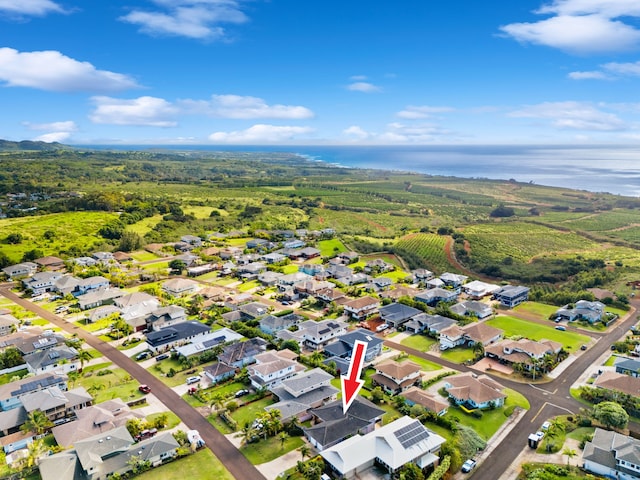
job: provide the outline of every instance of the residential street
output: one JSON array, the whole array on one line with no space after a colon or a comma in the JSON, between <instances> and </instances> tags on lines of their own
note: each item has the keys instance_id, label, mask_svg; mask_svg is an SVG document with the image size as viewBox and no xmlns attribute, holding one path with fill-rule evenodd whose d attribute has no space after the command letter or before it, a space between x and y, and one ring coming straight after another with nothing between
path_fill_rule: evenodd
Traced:
<instances>
[{"instance_id":1,"label":"residential street","mask_svg":"<svg viewBox=\"0 0 640 480\"><path fill-rule=\"evenodd\" d=\"M240 453L238 449L219 432L200 414L171 389L150 373L117 349L88 332L64 320L50 312L27 300L21 298L10 290L13 284L1 284L0 289L0 294L44 319L61 328L68 333L76 335L84 340L90 347L94 348L120 368L125 370L140 383L149 385L153 393L163 404L177 415L188 428L198 430L205 441L207 446L232 474L237 479L265 479L261 472L257 469Z\"/></svg>"}]
</instances>

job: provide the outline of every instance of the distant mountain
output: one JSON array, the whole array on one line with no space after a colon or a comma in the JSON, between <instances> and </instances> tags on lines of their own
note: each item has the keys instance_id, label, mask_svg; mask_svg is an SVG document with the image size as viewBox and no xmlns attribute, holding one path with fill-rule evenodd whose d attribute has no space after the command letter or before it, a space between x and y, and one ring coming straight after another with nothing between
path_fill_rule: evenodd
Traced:
<instances>
[{"instance_id":1,"label":"distant mountain","mask_svg":"<svg viewBox=\"0 0 640 480\"><path fill-rule=\"evenodd\" d=\"M64 145L57 142L50 143L39 141L30 141L26 140L17 142L0 139L0 151L51 151L66 148Z\"/></svg>"}]
</instances>

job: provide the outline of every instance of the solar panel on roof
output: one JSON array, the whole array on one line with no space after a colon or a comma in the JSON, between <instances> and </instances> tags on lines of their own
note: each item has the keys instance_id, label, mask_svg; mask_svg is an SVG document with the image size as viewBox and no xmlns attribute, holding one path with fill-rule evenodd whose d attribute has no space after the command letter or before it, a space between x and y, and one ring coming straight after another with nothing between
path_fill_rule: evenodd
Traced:
<instances>
[{"instance_id":1,"label":"solar panel on roof","mask_svg":"<svg viewBox=\"0 0 640 480\"><path fill-rule=\"evenodd\" d=\"M409 448L421 442L429 437L429 432L417 421L394 432L394 434L404 449Z\"/></svg>"},{"instance_id":2,"label":"solar panel on roof","mask_svg":"<svg viewBox=\"0 0 640 480\"><path fill-rule=\"evenodd\" d=\"M330 332L330 329L328 328L326 328L321 330L320 329L319 334L324 334Z\"/></svg>"}]
</instances>

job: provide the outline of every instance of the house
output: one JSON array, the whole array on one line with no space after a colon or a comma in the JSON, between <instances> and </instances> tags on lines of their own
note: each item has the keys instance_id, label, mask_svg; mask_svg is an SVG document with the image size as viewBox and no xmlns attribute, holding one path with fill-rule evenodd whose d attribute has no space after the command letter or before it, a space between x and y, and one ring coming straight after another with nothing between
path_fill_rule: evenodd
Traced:
<instances>
[{"instance_id":1,"label":"house","mask_svg":"<svg viewBox=\"0 0 640 480\"><path fill-rule=\"evenodd\" d=\"M313 350L320 350L332 341L346 333L347 323L337 319L335 320L327 319L319 321L308 320L301 323L298 330L295 334L294 338L298 339L305 346ZM278 333L278 338L288 339L281 335L288 332L282 331Z\"/></svg>"},{"instance_id":2,"label":"house","mask_svg":"<svg viewBox=\"0 0 640 480\"><path fill-rule=\"evenodd\" d=\"M372 279L365 287L367 289L374 292L380 292L386 290L392 286L393 282L389 277L377 277Z\"/></svg>"},{"instance_id":3,"label":"house","mask_svg":"<svg viewBox=\"0 0 640 480\"><path fill-rule=\"evenodd\" d=\"M464 337L469 346L479 344L485 347L490 344L497 342L502 337L503 331L497 328L491 326L483 322L476 322L463 326L464 333Z\"/></svg>"},{"instance_id":4,"label":"house","mask_svg":"<svg viewBox=\"0 0 640 480\"><path fill-rule=\"evenodd\" d=\"M411 271L411 275L414 283L425 282L433 278L434 278L434 273L426 269L416 269Z\"/></svg>"},{"instance_id":5,"label":"house","mask_svg":"<svg viewBox=\"0 0 640 480\"><path fill-rule=\"evenodd\" d=\"M591 324L601 321L605 313L605 305L598 301L592 301L580 300L575 303L575 306L566 305L555 312L554 317L570 321L585 320Z\"/></svg>"},{"instance_id":6,"label":"house","mask_svg":"<svg viewBox=\"0 0 640 480\"><path fill-rule=\"evenodd\" d=\"M2 447L6 457L7 464L9 465L12 463L9 459L13 456L9 455L20 450L27 449L30 444L32 444L36 436L36 434L32 431L25 432L21 431L18 431L3 437L0 437L0 444Z\"/></svg>"},{"instance_id":7,"label":"house","mask_svg":"<svg viewBox=\"0 0 640 480\"><path fill-rule=\"evenodd\" d=\"M447 411L449 404L446 402L441 400L441 397L431 394L417 386L413 386L404 391L402 395L405 399L405 403L410 407L417 404L427 410L435 413L439 416L444 415Z\"/></svg>"},{"instance_id":8,"label":"house","mask_svg":"<svg viewBox=\"0 0 640 480\"><path fill-rule=\"evenodd\" d=\"M593 385L598 388L620 392L635 397L640 397L640 378L636 376L631 376L615 372L605 371L594 381Z\"/></svg>"},{"instance_id":9,"label":"house","mask_svg":"<svg viewBox=\"0 0 640 480\"><path fill-rule=\"evenodd\" d=\"M175 350L178 355L188 358L196 355L200 355L219 346L239 341L243 339L244 337L236 332L227 328L223 328L209 332L201 336L189 343L175 347Z\"/></svg>"},{"instance_id":10,"label":"house","mask_svg":"<svg viewBox=\"0 0 640 480\"><path fill-rule=\"evenodd\" d=\"M46 350L33 353L24 357L28 371L33 374L40 374L50 372L54 372L58 374L66 374L80 369L80 362L78 357L78 353L76 349L65 345L60 345Z\"/></svg>"},{"instance_id":11,"label":"house","mask_svg":"<svg viewBox=\"0 0 640 480\"><path fill-rule=\"evenodd\" d=\"M636 480L640 478L640 440L608 430L596 428L592 440L586 443L583 451L582 458L583 467L586 471L609 478L624 480Z\"/></svg>"},{"instance_id":12,"label":"house","mask_svg":"<svg viewBox=\"0 0 640 480\"><path fill-rule=\"evenodd\" d=\"M65 268L64 260L58 257L52 256L46 256L33 260L40 268L47 270L60 270Z\"/></svg>"},{"instance_id":13,"label":"house","mask_svg":"<svg viewBox=\"0 0 640 480\"><path fill-rule=\"evenodd\" d=\"M465 345L466 341L465 336L465 332L456 322L454 324L448 327L441 330L439 337L440 350L445 350L459 346Z\"/></svg>"},{"instance_id":14,"label":"house","mask_svg":"<svg viewBox=\"0 0 640 480\"><path fill-rule=\"evenodd\" d=\"M381 386L386 392L392 395L402 394L406 390L411 387L420 384L421 380L421 366L408 360L397 362L394 360L387 360L376 365L376 374L372 375L372 384Z\"/></svg>"},{"instance_id":15,"label":"house","mask_svg":"<svg viewBox=\"0 0 640 480\"><path fill-rule=\"evenodd\" d=\"M197 266L200 260L200 257L191 253L184 253L174 257L175 260L178 260L183 262L186 268Z\"/></svg>"},{"instance_id":16,"label":"house","mask_svg":"<svg viewBox=\"0 0 640 480\"><path fill-rule=\"evenodd\" d=\"M129 323L135 318L144 317L150 313L160 308L160 302L156 297L144 292L135 292L114 298L114 304L120 309L122 318Z\"/></svg>"},{"instance_id":17,"label":"house","mask_svg":"<svg viewBox=\"0 0 640 480\"><path fill-rule=\"evenodd\" d=\"M365 266L363 269L364 272L369 273L381 273L393 271L395 270L395 265L388 263L381 259L378 258L373 260L366 262Z\"/></svg>"},{"instance_id":18,"label":"house","mask_svg":"<svg viewBox=\"0 0 640 480\"><path fill-rule=\"evenodd\" d=\"M106 305L101 307L96 308L89 313L87 318L85 313L85 320L89 323L93 323L99 320L107 317L111 315L117 314L121 313L119 309L113 305Z\"/></svg>"},{"instance_id":19,"label":"house","mask_svg":"<svg viewBox=\"0 0 640 480\"><path fill-rule=\"evenodd\" d=\"M268 287L276 286L278 284L278 280L284 275L283 273L270 271L266 271L260 274L259 274L257 278L260 283L265 286Z\"/></svg>"},{"instance_id":20,"label":"house","mask_svg":"<svg viewBox=\"0 0 640 480\"><path fill-rule=\"evenodd\" d=\"M394 289L384 291L380 293L380 298L388 298L394 301L398 301L398 299L404 296L412 298L420 291L414 288L402 285L396 285Z\"/></svg>"},{"instance_id":21,"label":"house","mask_svg":"<svg viewBox=\"0 0 640 480\"><path fill-rule=\"evenodd\" d=\"M290 287L299 282L309 281L313 279L313 277L302 272L296 272L284 275L278 279L278 285L281 290L285 290Z\"/></svg>"},{"instance_id":22,"label":"house","mask_svg":"<svg viewBox=\"0 0 640 480\"><path fill-rule=\"evenodd\" d=\"M340 290L336 288L327 288L316 292L315 297L316 299L320 300L326 304L338 301L346 298L345 294Z\"/></svg>"},{"instance_id":23,"label":"house","mask_svg":"<svg viewBox=\"0 0 640 480\"><path fill-rule=\"evenodd\" d=\"M164 282L162 285L162 290L168 294L175 297L181 297L187 295L193 294L198 290L199 286L198 282L190 279L180 278L174 278Z\"/></svg>"},{"instance_id":24,"label":"house","mask_svg":"<svg viewBox=\"0 0 640 480\"><path fill-rule=\"evenodd\" d=\"M66 338L60 335L54 334L39 334L35 335L30 335L22 336L19 338L12 339L9 343L16 347L23 356L26 357L32 354L48 350L57 347L65 345Z\"/></svg>"},{"instance_id":25,"label":"house","mask_svg":"<svg viewBox=\"0 0 640 480\"><path fill-rule=\"evenodd\" d=\"M69 391L64 391L56 386L52 386L49 388L31 392L24 395L20 398L20 402L28 415L37 410L41 411L46 415L49 420L54 421L74 416L76 411L91 405L92 397L82 386Z\"/></svg>"},{"instance_id":26,"label":"house","mask_svg":"<svg viewBox=\"0 0 640 480\"><path fill-rule=\"evenodd\" d=\"M370 281L371 277L365 273L355 273L351 272L346 275L338 277L337 276L336 281L345 285L349 286L366 283Z\"/></svg>"},{"instance_id":27,"label":"house","mask_svg":"<svg viewBox=\"0 0 640 480\"><path fill-rule=\"evenodd\" d=\"M145 317L145 328L148 330L159 330L187 320L186 310L182 307L177 305L167 305L169 306L159 308L153 311Z\"/></svg>"},{"instance_id":28,"label":"house","mask_svg":"<svg viewBox=\"0 0 640 480\"><path fill-rule=\"evenodd\" d=\"M493 310L492 306L486 303L481 302L477 301L464 301L454 305L449 308L454 313L458 315L475 317L479 319L483 319L488 317L493 314Z\"/></svg>"},{"instance_id":29,"label":"house","mask_svg":"<svg viewBox=\"0 0 640 480\"><path fill-rule=\"evenodd\" d=\"M329 448L354 435L364 435L374 431L376 424L380 422L385 411L364 398L357 395L345 415L341 400L329 403L324 406L310 410L313 417L311 427L303 427L304 434L311 445L319 451Z\"/></svg>"},{"instance_id":30,"label":"house","mask_svg":"<svg viewBox=\"0 0 640 480\"><path fill-rule=\"evenodd\" d=\"M215 362L210 365L203 368L204 375L209 379L212 384L216 384L236 375L237 369L233 367L220 362Z\"/></svg>"},{"instance_id":31,"label":"house","mask_svg":"<svg viewBox=\"0 0 640 480\"><path fill-rule=\"evenodd\" d=\"M268 264L276 264L282 262L288 258L288 257L279 253L273 252L271 253L265 254L260 257L260 258Z\"/></svg>"},{"instance_id":32,"label":"house","mask_svg":"<svg viewBox=\"0 0 640 480\"><path fill-rule=\"evenodd\" d=\"M292 377L296 374L305 370L305 368L293 359L298 355L288 349L280 351L266 351L255 356L255 363L248 367L248 371L253 388L258 389L265 388L270 389Z\"/></svg>"},{"instance_id":33,"label":"house","mask_svg":"<svg viewBox=\"0 0 640 480\"><path fill-rule=\"evenodd\" d=\"M335 278L340 278L352 275L353 272L351 268L343 265L334 265L332 264L326 268L326 271L329 276Z\"/></svg>"},{"instance_id":34,"label":"house","mask_svg":"<svg viewBox=\"0 0 640 480\"><path fill-rule=\"evenodd\" d=\"M76 420L59 425L52 428L52 432L57 444L66 448L70 447L77 442L93 436L113 430L118 427L125 426L128 420L133 419L145 419L144 415L135 410L131 410L127 404L119 398L115 398L96 405L88 406L75 412Z\"/></svg>"},{"instance_id":35,"label":"house","mask_svg":"<svg viewBox=\"0 0 640 480\"><path fill-rule=\"evenodd\" d=\"M264 316L268 313L270 306L266 304L258 302L250 302L239 306L239 311L241 312L243 320L254 320Z\"/></svg>"},{"instance_id":36,"label":"house","mask_svg":"<svg viewBox=\"0 0 640 480\"><path fill-rule=\"evenodd\" d=\"M190 277L197 277L214 271L220 268L219 264L213 263L209 263L190 267L187 268L187 275Z\"/></svg>"},{"instance_id":37,"label":"house","mask_svg":"<svg viewBox=\"0 0 640 480\"><path fill-rule=\"evenodd\" d=\"M29 377L6 384L0 386L0 410L5 411L10 410L22 406L21 398L26 395L39 391L55 387L62 391L67 391L67 377L51 373L44 373L46 374L37 375L33 377Z\"/></svg>"},{"instance_id":38,"label":"house","mask_svg":"<svg viewBox=\"0 0 640 480\"><path fill-rule=\"evenodd\" d=\"M430 306L436 306L439 302L444 302L448 303L456 301L458 294L455 290L448 290L441 288L433 288L422 292L418 294L413 298L416 300L425 303Z\"/></svg>"},{"instance_id":39,"label":"house","mask_svg":"<svg viewBox=\"0 0 640 480\"><path fill-rule=\"evenodd\" d=\"M38 265L33 262L25 262L6 267L2 269L3 273L10 279L8 280L14 280L18 278L27 277L32 275L36 273L38 269Z\"/></svg>"},{"instance_id":40,"label":"house","mask_svg":"<svg viewBox=\"0 0 640 480\"><path fill-rule=\"evenodd\" d=\"M379 310L379 315L383 322L395 328L399 328L414 317L422 313L422 311L410 306L397 302L399 303L393 303L383 306Z\"/></svg>"},{"instance_id":41,"label":"house","mask_svg":"<svg viewBox=\"0 0 640 480\"><path fill-rule=\"evenodd\" d=\"M19 324L19 320L10 314L0 314L0 337L7 336L15 330Z\"/></svg>"},{"instance_id":42,"label":"house","mask_svg":"<svg viewBox=\"0 0 640 480\"><path fill-rule=\"evenodd\" d=\"M117 252L113 252L113 257L117 262L121 264L126 262L130 262L133 261L133 258L129 253L121 251L115 251Z\"/></svg>"},{"instance_id":43,"label":"house","mask_svg":"<svg viewBox=\"0 0 640 480\"><path fill-rule=\"evenodd\" d=\"M529 289L528 287L520 286L506 285L493 293L493 298L499 301L501 305L507 308L512 308L528 300Z\"/></svg>"},{"instance_id":44,"label":"house","mask_svg":"<svg viewBox=\"0 0 640 480\"><path fill-rule=\"evenodd\" d=\"M384 469L390 474L397 472L402 466L408 463L415 463L421 470L439 462L438 452L446 440L439 435L429 430L421 424L419 420L404 416L388 424L365 435L355 435L335 445L320 452L330 470L336 478L352 479L361 477L363 473L375 465Z\"/></svg>"},{"instance_id":45,"label":"house","mask_svg":"<svg viewBox=\"0 0 640 480\"><path fill-rule=\"evenodd\" d=\"M299 282L294 285L294 291L300 295L301 297L314 296L319 292L326 290L326 289L334 287L333 283L326 281L319 281L315 279L307 281Z\"/></svg>"},{"instance_id":46,"label":"house","mask_svg":"<svg viewBox=\"0 0 640 480\"><path fill-rule=\"evenodd\" d=\"M432 335L439 335L441 331L454 325L458 325L456 321L450 318L439 315L430 315L423 312L413 317L412 319L405 323L404 327L407 332L418 333L426 332Z\"/></svg>"},{"instance_id":47,"label":"house","mask_svg":"<svg viewBox=\"0 0 640 480\"><path fill-rule=\"evenodd\" d=\"M336 341L325 346L324 351L325 356L332 358L350 359L356 341L361 341L367 344L364 360L365 364L371 363L381 354L382 350L383 340L374 336L369 330L360 328L340 336Z\"/></svg>"},{"instance_id":48,"label":"house","mask_svg":"<svg viewBox=\"0 0 640 480\"><path fill-rule=\"evenodd\" d=\"M124 426L79 441L74 444L74 449L45 457L40 460L39 467L42 480L104 480L115 474L122 475L132 470L134 465L133 457L141 461L148 462L153 466L157 466L176 456L179 445L170 432L164 432L146 440L136 443Z\"/></svg>"},{"instance_id":49,"label":"house","mask_svg":"<svg viewBox=\"0 0 640 480\"><path fill-rule=\"evenodd\" d=\"M224 347L222 352L218 357L219 361L233 367L239 368L254 363L257 355L265 351L267 343L264 339L257 337L243 342L234 343Z\"/></svg>"},{"instance_id":50,"label":"house","mask_svg":"<svg viewBox=\"0 0 640 480\"><path fill-rule=\"evenodd\" d=\"M616 373L627 375L634 377L640 377L640 361L632 359L622 358L618 358L618 361L615 362L615 369Z\"/></svg>"},{"instance_id":51,"label":"house","mask_svg":"<svg viewBox=\"0 0 640 480\"><path fill-rule=\"evenodd\" d=\"M467 276L448 272L444 272L440 277L446 287L454 290L459 293L462 286L468 278Z\"/></svg>"},{"instance_id":52,"label":"house","mask_svg":"<svg viewBox=\"0 0 640 480\"><path fill-rule=\"evenodd\" d=\"M44 272L40 272L34 273L31 277L25 278L22 282L26 290L30 290L33 296L37 296L47 292L52 292L55 288L55 282L63 276L61 272L52 272L46 271Z\"/></svg>"},{"instance_id":53,"label":"house","mask_svg":"<svg viewBox=\"0 0 640 480\"><path fill-rule=\"evenodd\" d=\"M481 375L476 378L472 372L467 372L455 376L447 377L445 381L444 387L450 398L455 404L464 406L470 409L481 409L488 408L492 406L501 407L506 399L506 394L503 393L504 387L486 375Z\"/></svg>"},{"instance_id":54,"label":"house","mask_svg":"<svg viewBox=\"0 0 640 480\"><path fill-rule=\"evenodd\" d=\"M319 275L325 276L325 267L321 264L305 263L298 266L298 270L311 276L315 277Z\"/></svg>"},{"instance_id":55,"label":"house","mask_svg":"<svg viewBox=\"0 0 640 480\"><path fill-rule=\"evenodd\" d=\"M294 240L287 241L283 243L283 247L287 249L296 249L301 248L306 246L306 243L303 241L298 239L294 239Z\"/></svg>"},{"instance_id":56,"label":"house","mask_svg":"<svg viewBox=\"0 0 640 480\"><path fill-rule=\"evenodd\" d=\"M252 280L258 278L259 275L267 270L266 265L261 262L252 262L242 265L237 268L237 272L242 279L247 280Z\"/></svg>"},{"instance_id":57,"label":"house","mask_svg":"<svg viewBox=\"0 0 640 480\"><path fill-rule=\"evenodd\" d=\"M98 262L95 258L86 256L82 256L73 259L72 262L81 267L91 267L96 266Z\"/></svg>"},{"instance_id":58,"label":"house","mask_svg":"<svg viewBox=\"0 0 640 480\"><path fill-rule=\"evenodd\" d=\"M181 242L186 243L194 247L201 247L202 245L202 240L200 237L192 235L182 235L180 239Z\"/></svg>"},{"instance_id":59,"label":"house","mask_svg":"<svg viewBox=\"0 0 640 480\"><path fill-rule=\"evenodd\" d=\"M112 304L117 299L125 296L126 292L118 288L107 288L109 289L94 291L78 297L78 305L81 310L85 310L105 305Z\"/></svg>"},{"instance_id":60,"label":"house","mask_svg":"<svg viewBox=\"0 0 640 480\"><path fill-rule=\"evenodd\" d=\"M299 250L299 256L305 259L309 259L317 257L319 257L321 253L319 249L312 247L306 247Z\"/></svg>"},{"instance_id":61,"label":"house","mask_svg":"<svg viewBox=\"0 0 640 480\"><path fill-rule=\"evenodd\" d=\"M271 389L271 391L278 401L264 409L268 411L275 409L279 410L283 421L295 417L302 419L306 419L310 418L309 411L313 408L317 408L329 402L336 400L339 390L331 385L332 375L319 368L313 369L299 373Z\"/></svg>"},{"instance_id":62,"label":"house","mask_svg":"<svg viewBox=\"0 0 640 480\"><path fill-rule=\"evenodd\" d=\"M343 304L345 314L349 315L356 320L361 320L374 313L375 313L380 305L379 299L368 296L364 296L350 301Z\"/></svg>"},{"instance_id":63,"label":"house","mask_svg":"<svg viewBox=\"0 0 640 480\"><path fill-rule=\"evenodd\" d=\"M94 252L91 256L99 263L107 264L115 262L115 258L111 252Z\"/></svg>"},{"instance_id":64,"label":"house","mask_svg":"<svg viewBox=\"0 0 640 480\"><path fill-rule=\"evenodd\" d=\"M246 242L245 245L247 249L256 249L269 243L268 240L260 238L256 238Z\"/></svg>"},{"instance_id":65,"label":"house","mask_svg":"<svg viewBox=\"0 0 640 480\"><path fill-rule=\"evenodd\" d=\"M479 300L484 297L493 294L500 289L500 286L476 280L470 282L463 285L462 288L463 292L471 299L475 300Z\"/></svg>"},{"instance_id":66,"label":"house","mask_svg":"<svg viewBox=\"0 0 640 480\"><path fill-rule=\"evenodd\" d=\"M444 288L445 284L440 278L430 278L432 279L428 279L425 283L426 288L429 289L440 288Z\"/></svg>"},{"instance_id":67,"label":"house","mask_svg":"<svg viewBox=\"0 0 640 480\"><path fill-rule=\"evenodd\" d=\"M64 275L57 280L56 279L54 286L54 290L62 295L72 294L77 291L77 287L82 280L71 275Z\"/></svg>"},{"instance_id":68,"label":"house","mask_svg":"<svg viewBox=\"0 0 640 480\"><path fill-rule=\"evenodd\" d=\"M190 341L194 341L204 336L210 332L210 327L197 321L185 321L157 331L149 332L146 336L146 340L149 350L155 353L162 352L186 343Z\"/></svg>"},{"instance_id":69,"label":"house","mask_svg":"<svg viewBox=\"0 0 640 480\"><path fill-rule=\"evenodd\" d=\"M337 258L341 259L345 264L349 264L357 262L359 257L358 253L351 251L347 251L349 252L342 252L338 254Z\"/></svg>"},{"instance_id":70,"label":"house","mask_svg":"<svg viewBox=\"0 0 640 480\"><path fill-rule=\"evenodd\" d=\"M75 289L72 293L76 296L84 295L93 291L106 289L109 288L110 284L109 280L102 276L94 276L79 280Z\"/></svg>"},{"instance_id":71,"label":"house","mask_svg":"<svg viewBox=\"0 0 640 480\"><path fill-rule=\"evenodd\" d=\"M269 315L261 319L259 325L260 330L268 334L273 335L282 330L288 329L299 324L304 318L294 313L291 313L283 316L279 316Z\"/></svg>"},{"instance_id":72,"label":"house","mask_svg":"<svg viewBox=\"0 0 640 480\"><path fill-rule=\"evenodd\" d=\"M525 365L527 369L532 370L535 361L540 360L546 355L558 354L562 348L562 343L546 340L534 341L524 338L516 341L508 339L498 342L493 345L485 346L485 356L489 358L494 358L504 363L511 365L517 363Z\"/></svg>"}]
</instances>

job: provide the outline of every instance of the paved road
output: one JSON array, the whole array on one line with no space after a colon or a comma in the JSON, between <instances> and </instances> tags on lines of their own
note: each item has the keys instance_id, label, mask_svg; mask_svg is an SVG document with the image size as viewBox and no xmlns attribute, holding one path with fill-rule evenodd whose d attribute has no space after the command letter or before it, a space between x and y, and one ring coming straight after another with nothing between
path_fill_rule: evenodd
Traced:
<instances>
[{"instance_id":1,"label":"paved road","mask_svg":"<svg viewBox=\"0 0 640 480\"><path fill-rule=\"evenodd\" d=\"M494 480L507 470L526 446L529 434L540 429L541 424L549 417L570 413L577 413L585 406L570 396L570 388L590 366L594 364L610 347L613 342L619 340L636 322L636 312L640 306L640 301L636 300L632 302L633 309L626 320L602 335L600 339L586 351L577 356L573 363L565 369L559 377L547 383L534 385L515 382L501 377L500 383L524 395L530 403L530 408L520 420L519 424L509 432L478 467L472 474L474 480ZM422 352L386 339L385 345L389 346L460 371L471 371L468 367L449 362L428 352ZM640 431L640 425L630 422L629 429L635 432Z\"/></svg>"},{"instance_id":2,"label":"paved road","mask_svg":"<svg viewBox=\"0 0 640 480\"><path fill-rule=\"evenodd\" d=\"M249 479L266 480L264 476L218 431L200 414L171 389L150 373L114 347L73 324L69 323L48 311L22 298L10 291L12 284L1 284L0 289L0 294L26 309L66 331L83 339L90 347L94 348L120 368L125 370L140 383L149 385L153 393L161 402L181 419L189 429L197 429L207 446L224 465L236 479L242 480Z\"/></svg>"}]
</instances>

